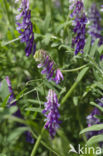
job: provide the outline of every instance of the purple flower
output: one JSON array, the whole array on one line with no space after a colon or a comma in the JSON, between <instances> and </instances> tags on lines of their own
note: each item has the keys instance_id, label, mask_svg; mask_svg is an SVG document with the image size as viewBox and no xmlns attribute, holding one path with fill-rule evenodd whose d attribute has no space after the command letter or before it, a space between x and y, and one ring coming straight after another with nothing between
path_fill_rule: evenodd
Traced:
<instances>
[{"instance_id":1,"label":"purple flower","mask_svg":"<svg viewBox=\"0 0 103 156\"><path fill-rule=\"evenodd\" d=\"M39 52L38 50L34 56L35 60L40 62L40 65L39 63L38 68L43 68L43 71L42 69L41 74L46 74L46 79L47 77L48 81L53 80L55 83L56 81L56 84L60 83L61 78L63 81L63 76L60 70L61 69L58 69L56 64L55 63L50 57L47 53L47 52L43 50L39 50Z\"/></svg>"},{"instance_id":2,"label":"purple flower","mask_svg":"<svg viewBox=\"0 0 103 156\"><path fill-rule=\"evenodd\" d=\"M69 0L70 6L69 5L69 10L73 10L72 14L70 16L71 18L75 16L76 17L77 16L81 16L82 12L84 5L83 7L83 2L74 0Z\"/></svg>"},{"instance_id":3,"label":"purple flower","mask_svg":"<svg viewBox=\"0 0 103 156\"><path fill-rule=\"evenodd\" d=\"M86 27L87 20L86 16L84 12L84 6L82 1L75 1L72 5L71 9L73 9L73 11L71 15L72 18L74 18L73 24L74 26L74 32L76 35L74 39L73 37L73 41L72 46L75 45L75 54L76 56L79 52L83 53L83 50L85 45L85 41Z\"/></svg>"},{"instance_id":4,"label":"purple flower","mask_svg":"<svg viewBox=\"0 0 103 156\"><path fill-rule=\"evenodd\" d=\"M25 135L26 133L26 141L29 143L34 144L34 139L29 131L26 131Z\"/></svg>"},{"instance_id":5,"label":"purple flower","mask_svg":"<svg viewBox=\"0 0 103 156\"><path fill-rule=\"evenodd\" d=\"M63 76L59 68L58 70L57 68L56 73L54 80L56 83L56 84L60 83L61 79L64 80Z\"/></svg>"},{"instance_id":6,"label":"purple flower","mask_svg":"<svg viewBox=\"0 0 103 156\"><path fill-rule=\"evenodd\" d=\"M99 39L99 46L103 44L103 36L101 34L101 29L102 31L101 24L101 17L98 9L97 8L95 3L93 4L92 5L89 11L88 16L88 17L90 24L88 32L91 36L92 38L92 45L96 39ZM100 58L101 61L103 58L103 54Z\"/></svg>"},{"instance_id":7,"label":"purple flower","mask_svg":"<svg viewBox=\"0 0 103 156\"><path fill-rule=\"evenodd\" d=\"M101 55L100 58L101 62L103 59L103 55Z\"/></svg>"},{"instance_id":8,"label":"purple flower","mask_svg":"<svg viewBox=\"0 0 103 156\"><path fill-rule=\"evenodd\" d=\"M20 36L21 42L25 42L26 43L26 47L25 52L26 52L26 56L29 56L32 52L34 55L36 48L36 43L35 45L34 41L33 26L31 20L31 11L29 9L29 0L22 0L21 3L20 8L17 10L21 13L20 14L16 16L16 19L17 21L21 19L22 17L22 23L17 22L16 24L18 25L17 29L20 34L21 34ZM15 1L18 2L18 0Z\"/></svg>"},{"instance_id":9,"label":"purple flower","mask_svg":"<svg viewBox=\"0 0 103 156\"><path fill-rule=\"evenodd\" d=\"M50 136L53 138L55 136L57 128L58 129L59 128L60 120L59 121L60 115L58 109L59 106L57 97L56 93L52 90L49 90L47 98L47 102L45 104L45 109L43 110L43 114L44 114L46 118L45 121L46 121L45 128L49 130Z\"/></svg>"},{"instance_id":10,"label":"purple flower","mask_svg":"<svg viewBox=\"0 0 103 156\"><path fill-rule=\"evenodd\" d=\"M96 118L95 115L100 115L100 110L99 109L95 107L91 113L92 114L88 115L86 119L87 119L87 121L88 127L89 127L96 124L100 124L100 122L101 124L100 119ZM93 131L89 132L86 134L88 139L95 135L97 135L103 133L103 130L99 130L101 131ZM103 107L103 98L99 99L101 100L97 100L99 106Z\"/></svg>"},{"instance_id":11,"label":"purple flower","mask_svg":"<svg viewBox=\"0 0 103 156\"><path fill-rule=\"evenodd\" d=\"M14 99L14 94L12 88L10 80L8 76L6 76L5 80L6 80L10 94L10 96L8 102L8 107L10 107L16 105L16 102L14 102L11 104L10 104L15 98ZM34 142L34 138L32 138L32 136L30 132L28 131L26 131L25 134L26 134L26 138L27 142L31 143L32 145ZM19 118L23 118L21 114L21 112L19 108L14 114L14 116L18 117ZM26 125L22 125L20 126L24 126Z\"/></svg>"},{"instance_id":12,"label":"purple flower","mask_svg":"<svg viewBox=\"0 0 103 156\"><path fill-rule=\"evenodd\" d=\"M99 45L103 44L103 37L101 35L101 29L102 31L100 23L101 21L101 17L99 12L96 6L96 4L92 4L92 5L89 11L88 16L88 17L90 24L88 33L91 35L92 39L92 43L94 43L94 42L97 38L101 39L99 41Z\"/></svg>"}]
</instances>

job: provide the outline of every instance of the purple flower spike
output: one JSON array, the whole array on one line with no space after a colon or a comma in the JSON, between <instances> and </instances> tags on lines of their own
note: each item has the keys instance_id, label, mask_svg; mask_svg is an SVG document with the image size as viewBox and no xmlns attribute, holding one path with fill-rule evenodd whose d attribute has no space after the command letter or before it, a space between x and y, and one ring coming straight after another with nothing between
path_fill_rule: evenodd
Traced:
<instances>
[{"instance_id":1,"label":"purple flower spike","mask_svg":"<svg viewBox=\"0 0 103 156\"><path fill-rule=\"evenodd\" d=\"M99 12L97 8L95 3L93 4L92 5L89 11L88 16L88 17L90 24L88 33L91 35L92 39L92 43L94 43L94 42L97 38L101 39L99 41L99 47L102 43L103 45L103 37L101 35L101 31L102 29L100 24L101 20L101 17Z\"/></svg>"},{"instance_id":2,"label":"purple flower spike","mask_svg":"<svg viewBox=\"0 0 103 156\"><path fill-rule=\"evenodd\" d=\"M46 74L46 79L47 77L48 81L53 80L55 83L56 81L56 84L60 83L61 78L63 80L64 79L62 74L60 70L61 69L58 69L56 64L55 63L50 57L47 53L47 52L43 50L39 50L39 52L38 50L34 56L35 60L40 62L40 65L39 63L38 68L43 68L43 71L42 69L41 74Z\"/></svg>"},{"instance_id":3,"label":"purple flower spike","mask_svg":"<svg viewBox=\"0 0 103 156\"><path fill-rule=\"evenodd\" d=\"M74 4L70 5L70 9L73 9L73 11L71 15L72 18L75 18L73 22L74 28L74 32L76 35L76 36L73 40L72 46L75 45L75 54L76 56L79 52L83 53L83 50L85 45L85 41L86 27L87 20L84 10L84 6L82 1L76 1L74 2L75 1L71 2Z\"/></svg>"},{"instance_id":4,"label":"purple flower spike","mask_svg":"<svg viewBox=\"0 0 103 156\"><path fill-rule=\"evenodd\" d=\"M99 109L95 107L91 113L92 114L88 115L86 119L87 119L87 121L88 127L89 127L96 124L101 124L100 119L96 118L95 115L100 115L100 113ZM103 130L99 130L101 131L93 131L89 132L86 134L88 139L95 135L97 135L103 133ZM103 107L103 98L99 99L101 100L97 100L99 106Z\"/></svg>"},{"instance_id":5,"label":"purple flower spike","mask_svg":"<svg viewBox=\"0 0 103 156\"><path fill-rule=\"evenodd\" d=\"M92 5L89 11L88 16L90 24L88 33L91 35L92 39L92 45L96 39L99 39L99 45L100 47L103 43L103 36L101 34L101 29L102 31L101 24L101 17L98 9L97 8L95 3L93 4ZM100 58L101 61L103 58L103 54Z\"/></svg>"},{"instance_id":6,"label":"purple flower spike","mask_svg":"<svg viewBox=\"0 0 103 156\"><path fill-rule=\"evenodd\" d=\"M17 22L16 24L18 25L17 29L20 34L21 34L20 36L21 42L25 42L26 43L26 47L25 50L26 56L28 56L32 53L34 54L36 50L36 43L35 45L34 41L33 26L31 22L31 11L29 9L29 0L22 0L20 8L18 9L20 13L20 14L16 16L16 19L17 21L21 19L22 17L22 23Z\"/></svg>"},{"instance_id":7,"label":"purple flower spike","mask_svg":"<svg viewBox=\"0 0 103 156\"><path fill-rule=\"evenodd\" d=\"M46 118L45 121L46 121L45 128L48 129L51 137L54 138L55 134L56 134L56 130L59 128L60 120L59 121L60 115L58 109L59 106L57 97L56 93L52 90L49 90L47 98L47 102L45 104L45 108L42 113L44 114Z\"/></svg>"}]
</instances>

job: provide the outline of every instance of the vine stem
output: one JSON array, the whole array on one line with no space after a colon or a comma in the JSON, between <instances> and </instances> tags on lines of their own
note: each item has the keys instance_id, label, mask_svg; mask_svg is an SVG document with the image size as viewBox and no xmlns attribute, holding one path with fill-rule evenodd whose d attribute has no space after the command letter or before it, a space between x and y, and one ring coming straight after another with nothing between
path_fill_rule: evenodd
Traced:
<instances>
[{"instance_id":1,"label":"vine stem","mask_svg":"<svg viewBox=\"0 0 103 156\"><path fill-rule=\"evenodd\" d=\"M43 5L44 17L46 14L46 5L45 0L42 0Z\"/></svg>"},{"instance_id":2,"label":"vine stem","mask_svg":"<svg viewBox=\"0 0 103 156\"><path fill-rule=\"evenodd\" d=\"M87 64L80 67L68 70L60 70L64 73L69 72L74 72L82 69L86 67L87 65Z\"/></svg>"},{"instance_id":3,"label":"vine stem","mask_svg":"<svg viewBox=\"0 0 103 156\"><path fill-rule=\"evenodd\" d=\"M35 156L37 150L39 145L42 138L42 136L45 130L44 125L41 131L41 134L39 135L35 144L31 153L31 156Z\"/></svg>"},{"instance_id":4,"label":"vine stem","mask_svg":"<svg viewBox=\"0 0 103 156\"><path fill-rule=\"evenodd\" d=\"M68 91L64 97L63 98L61 102L61 105L65 103L75 89L79 83L83 78L87 71L88 71L89 67L87 67L83 69L84 71L84 73L79 73L79 75L78 75L76 80L72 86ZM80 77L80 75L81 75L81 76Z\"/></svg>"}]
</instances>

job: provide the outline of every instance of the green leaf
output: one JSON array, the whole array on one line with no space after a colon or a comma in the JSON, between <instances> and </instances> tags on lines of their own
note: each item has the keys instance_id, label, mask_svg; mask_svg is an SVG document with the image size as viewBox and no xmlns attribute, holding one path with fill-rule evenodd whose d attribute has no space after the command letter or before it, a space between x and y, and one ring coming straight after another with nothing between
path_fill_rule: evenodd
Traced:
<instances>
[{"instance_id":1,"label":"green leaf","mask_svg":"<svg viewBox=\"0 0 103 156\"><path fill-rule=\"evenodd\" d=\"M59 33L61 30L62 29L68 26L68 25L72 25L72 21L67 21L67 22L60 24L59 25L56 30L56 33Z\"/></svg>"},{"instance_id":2,"label":"green leaf","mask_svg":"<svg viewBox=\"0 0 103 156\"><path fill-rule=\"evenodd\" d=\"M36 100L31 99L27 99L28 102L38 104L44 105L45 102Z\"/></svg>"},{"instance_id":3,"label":"green leaf","mask_svg":"<svg viewBox=\"0 0 103 156\"><path fill-rule=\"evenodd\" d=\"M96 40L92 46L91 48L90 55L91 56L93 57L94 56L96 51L98 47L98 43L99 39L96 39Z\"/></svg>"},{"instance_id":4,"label":"green leaf","mask_svg":"<svg viewBox=\"0 0 103 156\"><path fill-rule=\"evenodd\" d=\"M101 54L103 51L103 45L102 45L98 48L98 52Z\"/></svg>"},{"instance_id":5,"label":"green leaf","mask_svg":"<svg viewBox=\"0 0 103 156\"><path fill-rule=\"evenodd\" d=\"M0 120L6 119L10 118L8 117L15 113L18 109L17 106L11 106L13 107L2 109L1 108L0 115Z\"/></svg>"},{"instance_id":6,"label":"green leaf","mask_svg":"<svg viewBox=\"0 0 103 156\"><path fill-rule=\"evenodd\" d=\"M28 88L24 88L16 97L17 100L20 98L27 89Z\"/></svg>"},{"instance_id":7,"label":"green leaf","mask_svg":"<svg viewBox=\"0 0 103 156\"><path fill-rule=\"evenodd\" d=\"M103 124L98 124L94 125L90 127L84 129L79 133L81 134L91 131L98 131L103 129Z\"/></svg>"},{"instance_id":8,"label":"green leaf","mask_svg":"<svg viewBox=\"0 0 103 156\"><path fill-rule=\"evenodd\" d=\"M94 136L90 138L87 142L87 145L90 146L96 144L100 142L103 142L103 135L96 135L98 136Z\"/></svg>"},{"instance_id":9,"label":"green leaf","mask_svg":"<svg viewBox=\"0 0 103 156\"><path fill-rule=\"evenodd\" d=\"M14 42L20 40L20 38L15 38L17 39L14 39L10 41L6 42L2 42L2 46L5 46Z\"/></svg>"},{"instance_id":10,"label":"green leaf","mask_svg":"<svg viewBox=\"0 0 103 156\"><path fill-rule=\"evenodd\" d=\"M3 101L7 98L10 93L9 92L8 85L5 79L1 82L0 93L0 97L2 98L2 102Z\"/></svg>"},{"instance_id":11,"label":"green leaf","mask_svg":"<svg viewBox=\"0 0 103 156\"><path fill-rule=\"evenodd\" d=\"M44 32L47 32L51 21L51 16L52 15L48 14L47 15L44 22Z\"/></svg>"},{"instance_id":12,"label":"green leaf","mask_svg":"<svg viewBox=\"0 0 103 156\"><path fill-rule=\"evenodd\" d=\"M14 114L18 109L18 107L16 106L11 106L9 109L9 113L12 114Z\"/></svg>"},{"instance_id":13,"label":"green leaf","mask_svg":"<svg viewBox=\"0 0 103 156\"><path fill-rule=\"evenodd\" d=\"M27 108L24 110L29 111L40 112L40 114L43 110L44 109L38 108Z\"/></svg>"},{"instance_id":14,"label":"green leaf","mask_svg":"<svg viewBox=\"0 0 103 156\"><path fill-rule=\"evenodd\" d=\"M5 107L9 99L10 93L4 100L1 106L4 107Z\"/></svg>"},{"instance_id":15,"label":"green leaf","mask_svg":"<svg viewBox=\"0 0 103 156\"><path fill-rule=\"evenodd\" d=\"M89 52L91 44L91 36L89 36L86 41L86 43L84 49L84 54L86 54L86 56Z\"/></svg>"},{"instance_id":16,"label":"green leaf","mask_svg":"<svg viewBox=\"0 0 103 156\"><path fill-rule=\"evenodd\" d=\"M44 37L44 40L43 38L42 43L45 43L43 44L48 45L51 39L51 34L47 33Z\"/></svg>"},{"instance_id":17,"label":"green leaf","mask_svg":"<svg viewBox=\"0 0 103 156\"><path fill-rule=\"evenodd\" d=\"M78 104L78 97L73 97L73 101L75 106L79 105Z\"/></svg>"},{"instance_id":18,"label":"green leaf","mask_svg":"<svg viewBox=\"0 0 103 156\"><path fill-rule=\"evenodd\" d=\"M90 102L90 104L96 107L101 111L103 112L103 107L102 107L99 105L93 102Z\"/></svg>"},{"instance_id":19,"label":"green leaf","mask_svg":"<svg viewBox=\"0 0 103 156\"><path fill-rule=\"evenodd\" d=\"M13 131L12 132L8 137L8 141L11 142L19 138L21 134L30 129L27 127L20 127L18 128L17 128Z\"/></svg>"},{"instance_id":20,"label":"green leaf","mask_svg":"<svg viewBox=\"0 0 103 156\"><path fill-rule=\"evenodd\" d=\"M87 68L82 69L78 75L78 76L76 80L77 82L81 81L81 80L84 76L87 71L88 71L89 67L85 67Z\"/></svg>"},{"instance_id":21,"label":"green leaf","mask_svg":"<svg viewBox=\"0 0 103 156\"><path fill-rule=\"evenodd\" d=\"M0 156L8 156L6 154L0 153Z\"/></svg>"}]
</instances>

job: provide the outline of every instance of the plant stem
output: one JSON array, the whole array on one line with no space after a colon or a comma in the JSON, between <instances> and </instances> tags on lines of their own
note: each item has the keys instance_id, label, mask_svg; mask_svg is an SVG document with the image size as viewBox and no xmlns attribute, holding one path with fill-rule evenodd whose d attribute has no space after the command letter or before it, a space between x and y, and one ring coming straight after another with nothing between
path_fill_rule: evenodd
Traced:
<instances>
[{"instance_id":1,"label":"plant stem","mask_svg":"<svg viewBox=\"0 0 103 156\"><path fill-rule=\"evenodd\" d=\"M63 98L61 102L61 104L64 104L66 101L70 96L79 83L82 79L86 73L88 71L89 67L87 67L83 69L78 75L76 80L72 86L67 93ZM82 71L83 71L83 72L82 73Z\"/></svg>"},{"instance_id":2,"label":"plant stem","mask_svg":"<svg viewBox=\"0 0 103 156\"><path fill-rule=\"evenodd\" d=\"M78 84L78 82L75 82L67 93L63 98L61 102L61 104L64 104L66 101L70 96Z\"/></svg>"},{"instance_id":3,"label":"plant stem","mask_svg":"<svg viewBox=\"0 0 103 156\"><path fill-rule=\"evenodd\" d=\"M37 88L35 88L21 95L19 98L12 101L11 101L10 105L17 101L18 101L18 99L22 98L22 97L27 95L37 90L38 86ZM39 85L39 86L40 87L42 84Z\"/></svg>"},{"instance_id":4,"label":"plant stem","mask_svg":"<svg viewBox=\"0 0 103 156\"><path fill-rule=\"evenodd\" d=\"M46 14L46 7L45 0L42 0L43 6L44 17Z\"/></svg>"},{"instance_id":5,"label":"plant stem","mask_svg":"<svg viewBox=\"0 0 103 156\"><path fill-rule=\"evenodd\" d=\"M61 7L63 16L64 18L64 4L63 0L60 0L61 4Z\"/></svg>"},{"instance_id":6,"label":"plant stem","mask_svg":"<svg viewBox=\"0 0 103 156\"><path fill-rule=\"evenodd\" d=\"M84 65L80 67L74 69L66 70L60 70L64 73L69 72L74 72L82 69L86 67L87 65L88 64Z\"/></svg>"},{"instance_id":7,"label":"plant stem","mask_svg":"<svg viewBox=\"0 0 103 156\"><path fill-rule=\"evenodd\" d=\"M81 130L83 130L83 126L81 122L79 110L79 106L77 106L77 117L79 124ZM87 138L86 138L85 134L81 135L83 136L83 139L85 143L87 142Z\"/></svg>"},{"instance_id":8,"label":"plant stem","mask_svg":"<svg viewBox=\"0 0 103 156\"><path fill-rule=\"evenodd\" d=\"M44 132L45 128L43 127L41 131L41 134L39 135L35 144L32 151L31 156L35 156L37 150L39 145L42 138L42 136Z\"/></svg>"}]
</instances>

